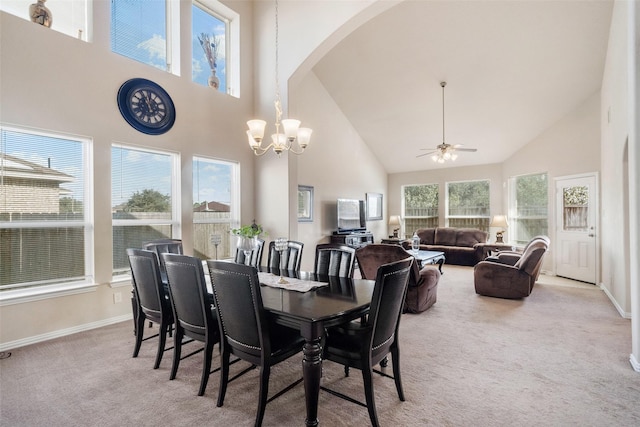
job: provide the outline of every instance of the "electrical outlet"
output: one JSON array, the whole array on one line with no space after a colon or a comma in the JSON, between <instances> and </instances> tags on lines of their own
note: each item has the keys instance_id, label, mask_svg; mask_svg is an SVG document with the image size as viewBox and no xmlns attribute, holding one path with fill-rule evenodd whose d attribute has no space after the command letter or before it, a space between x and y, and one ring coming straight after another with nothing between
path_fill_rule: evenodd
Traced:
<instances>
[{"instance_id":1,"label":"electrical outlet","mask_svg":"<svg viewBox=\"0 0 640 427\"><path fill-rule=\"evenodd\" d=\"M120 292L115 292L113 295L114 304L121 303L122 301L122 293Z\"/></svg>"}]
</instances>

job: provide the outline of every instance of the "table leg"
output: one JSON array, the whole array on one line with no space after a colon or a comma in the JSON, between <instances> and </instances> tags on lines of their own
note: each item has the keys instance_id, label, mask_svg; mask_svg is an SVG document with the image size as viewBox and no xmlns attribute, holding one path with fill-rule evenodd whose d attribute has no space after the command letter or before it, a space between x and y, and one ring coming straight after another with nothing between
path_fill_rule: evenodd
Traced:
<instances>
[{"instance_id":1,"label":"table leg","mask_svg":"<svg viewBox=\"0 0 640 427\"><path fill-rule=\"evenodd\" d=\"M440 258L437 262L440 273L443 274L442 268L445 261L445 259L444 258Z\"/></svg>"},{"instance_id":2,"label":"table leg","mask_svg":"<svg viewBox=\"0 0 640 427\"><path fill-rule=\"evenodd\" d=\"M318 426L319 422L317 417L322 367L321 348L320 344L323 327L316 325L315 329L313 326L307 330L302 329L302 334L306 341L303 347L303 357L302 364L305 393L306 409L307 413L305 421L305 426Z\"/></svg>"}]
</instances>

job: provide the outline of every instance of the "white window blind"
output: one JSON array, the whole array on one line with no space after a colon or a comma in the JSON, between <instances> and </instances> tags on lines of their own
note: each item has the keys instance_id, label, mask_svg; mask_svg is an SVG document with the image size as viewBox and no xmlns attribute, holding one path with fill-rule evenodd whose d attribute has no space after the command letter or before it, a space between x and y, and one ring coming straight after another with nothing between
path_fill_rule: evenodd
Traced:
<instances>
[{"instance_id":1,"label":"white window blind","mask_svg":"<svg viewBox=\"0 0 640 427\"><path fill-rule=\"evenodd\" d=\"M140 248L144 242L165 238L179 238L180 233L179 212L180 203L179 190L179 154L114 144L112 148L112 195L113 257L113 276L129 275L129 266L126 254L126 248Z\"/></svg>"},{"instance_id":2,"label":"white window blind","mask_svg":"<svg viewBox=\"0 0 640 427\"><path fill-rule=\"evenodd\" d=\"M171 63L167 40L168 35L167 2L163 0L111 0L111 51L143 63L171 72L169 64Z\"/></svg>"},{"instance_id":3,"label":"white window blind","mask_svg":"<svg viewBox=\"0 0 640 427\"><path fill-rule=\"evenodd\" d=\"M92 278L92 237L91 192L90 140L4 127L0 129L0 290L32 287L72 282L90 282Z\"/></svg>"}]
</instances>

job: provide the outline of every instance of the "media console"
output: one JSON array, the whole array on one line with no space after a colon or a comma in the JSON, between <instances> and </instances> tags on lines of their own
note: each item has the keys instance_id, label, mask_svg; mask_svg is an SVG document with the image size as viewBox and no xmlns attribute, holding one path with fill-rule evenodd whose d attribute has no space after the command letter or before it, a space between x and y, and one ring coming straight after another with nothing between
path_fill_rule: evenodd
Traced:
<instances>
[{"instance_id":1,"label":"media console","mask_svg":"<svg viewBox=\"0 0 640 427\"><path fill-rule=\"evenodd\" d=\"M343 244L357 249L363 246L374 243L373 233L364 231L366 232L359 232L339 234L335 234L331 235L331 243L339 244Z\"/></svg>"}]
</instances>

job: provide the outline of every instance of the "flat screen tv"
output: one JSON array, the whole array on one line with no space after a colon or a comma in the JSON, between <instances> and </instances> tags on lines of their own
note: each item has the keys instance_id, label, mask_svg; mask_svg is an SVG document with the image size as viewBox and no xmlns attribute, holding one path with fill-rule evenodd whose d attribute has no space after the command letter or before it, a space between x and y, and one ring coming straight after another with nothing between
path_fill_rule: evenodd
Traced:
<instances>
[{"instance_id":1,"label":"flat screen tv","mask_svg":"<svg viewBox=\"0 0 640 427\"><path fill-rule=\"evenodd\" d=\"M337 199L337 233L348 233L362 231L366 231L365 206L364 200L350 199Z\"/></svg>"}]
</instances>

